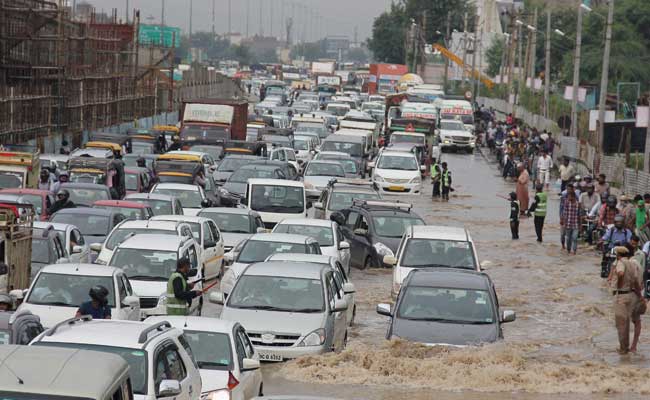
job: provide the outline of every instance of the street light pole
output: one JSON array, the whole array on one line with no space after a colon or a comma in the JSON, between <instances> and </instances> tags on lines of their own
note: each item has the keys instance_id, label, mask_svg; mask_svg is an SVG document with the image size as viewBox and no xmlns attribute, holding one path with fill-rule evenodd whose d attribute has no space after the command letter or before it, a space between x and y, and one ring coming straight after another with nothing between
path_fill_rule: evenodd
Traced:
<instances>
[{"instance_id":1,"label":"street light pole","mask_svg":"<svg viewBox=\"0 0 650 400\"><path fill-rule=\"evenodd\" d=\"M545 50L545 62L544 85L544 117L548 118L550 114L549 108L550 104L550 68L551 46L551 13L550 8L547 12L547 18Z\"/></svg>"},{"instance_id":2,"label":"street light pole","mask_svg":"<svg viewBox=\"0 0 650 400\"><path fill-rule=\"evenodd\" d=\"M581 42L582 30L583 8L582 0L579 0L577 22L576 41L576 45L574 61L573 86L572 89L571 114L570 137L577 137L578 130L577 111L579 80L581 57Z\"/></svg>"},{"instance_id":3,"label":"street light pole","mask_svg":"<svg viewBox=\"0 0 650 400\"><path fill-rule=\"evenodd\" d=\"M607 21L606 34L602 68L599 101L597 140L596 148L599 155L601 151L602 142L604 135L605 111L606 103L606 99L608 84L608 77L610 56L612 32L613 15L614 7L614 0L609 0L609 5ZM646 140L646 153L647 155L648 145ZM648 163L646 162L643 169L647 168Z\"/></svg>"}]
</instances>

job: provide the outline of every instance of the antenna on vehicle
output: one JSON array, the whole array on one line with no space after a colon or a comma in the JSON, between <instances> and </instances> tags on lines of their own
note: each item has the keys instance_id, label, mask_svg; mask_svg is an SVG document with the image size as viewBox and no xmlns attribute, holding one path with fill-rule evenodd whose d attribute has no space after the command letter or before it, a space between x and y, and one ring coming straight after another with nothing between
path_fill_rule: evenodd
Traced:
<instances>
[{"instance_id":1,"label":"antenna on vehicle","mask_svg":"<svg viewBox=\"0 0 650 400\"><path fill-rule=\"evenodd\" d=\"M23 379L18 376L9 366L5 364L5 362L11 355L17 351L21 347L16 347L11 353L4 358L0 364L0 366L4 366L7 370L11 372L11 373L17 380L18 384L23 385L24 383Z\"/></svg>"}]
</instances>

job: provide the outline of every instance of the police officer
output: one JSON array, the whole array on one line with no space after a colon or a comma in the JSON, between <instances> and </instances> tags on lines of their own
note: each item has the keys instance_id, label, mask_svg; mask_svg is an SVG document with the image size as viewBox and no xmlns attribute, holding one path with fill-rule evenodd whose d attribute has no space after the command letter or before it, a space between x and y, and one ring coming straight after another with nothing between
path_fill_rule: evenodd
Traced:
<instances>
[{"instance_id":1,"label":"police officer","mask_svg":"<svg viewBox=\"0 0 650 400\"><path fill-rule=\"evenodd\" d=\"M537 242L542 243L543 239L543 230L547 209L547 200L548 202L547 194L544 190L544 185L539 182L536 186L536 191L533 204L529 207L528 214L534 213L534 222L535 230L537 238Z\"/></svg>"},{"instance_id":2,"label":"police officer","mask_svg":"<svg viewBox=\"0 0 650 400\"><path fill-rule=\"evenodd\" d=\"M192 290L194 285L187 282L188 277L192 275L190 270L191 266L189 259L184 257L178 260L176 272L172 273L168 281L167 288L167 315L188 315L189 307L193 299L203 294L200 290ZM195 275L197 271L192 271Z\"/></svg>"},{"instance_id":3,"label":"police officer","mask_svg":"<svg viewBox=\"0 0 650 400\"><path fill-rule=\"evenodd\" d=\"M451 173L448 169L448 166L446 162L442 162L441 183L441 194L444 201L449 201L449 192L452 191L451 184L452 186L452 180Z\"/></svg>"},{"instance_id":4,"label":"police officer","mask_svg":"<svg viewBox=\"0 0 650 400\"><path fill-rule=\"evenodd\" d=\"M434 156L432 159L430 170L431 179L433 186L432 197L440 197L440 187L441 169L440 165Z\"/></svg>"},{"instance_id":5,"label":"police officer","mask_svg":"<svg viewBox=\"0 0 650 400\"><path fill-rule=\"evenodd\" d=\"M111 309L108 305L108 301L107 299L109 292L107 288L100 285L98 285L91 288L89 292L90 301L83 302L77 311L76 316L79 317L86 315L91 315L93 319L111 319Z\"/></svg>"}]
</instances>

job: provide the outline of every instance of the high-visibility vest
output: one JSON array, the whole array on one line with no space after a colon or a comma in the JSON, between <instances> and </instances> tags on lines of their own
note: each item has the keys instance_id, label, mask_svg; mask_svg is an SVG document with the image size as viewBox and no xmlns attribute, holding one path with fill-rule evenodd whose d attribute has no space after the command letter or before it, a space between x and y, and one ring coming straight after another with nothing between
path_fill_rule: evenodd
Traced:
<instances>
[{"instance_id":1,"label":"high-visibility vest","mask_svg":"<svg viewBox=\"0 0 650 400\"><path fill-rule=\"evenodd\" d=\"M434 164L432 165L431 166L431 179L435 179L438 176L439 172L439 164Z\"/></svg>"},{"instance_id":2,"label":"high-visibility vest","mask_svg":"<svg viewBox=\"0 0 650 400\"><path fill-rule=\"evenodd\" d=\"M170 277L167 284L167 297L166 310L168 315L188 315L188 305L186 300L176 298L174 293L173 282L176 278L181 278L183 286L183 291L187 291L187 284L186 280L184 276L178 272L173 272Z\"/></svg>"},{"instance_id":3,"label":"high-visibility vest","mask_svg":"<svg viewBox=\"0 0 650 400\"><path fill-rule=\"evenodd\" d=\"M449 185L449 170L447 170L442 172L442 184L444 187L448 187Z\"/></svg>"},{"instance_id":4,"label":"high-visibility vest","mask_svg":"<svg viewBox=\"0 0 650 400\"><path fill-rule=\"evenodd\" d=\"M546 216L547 208L547 194L544 192L535 193L539 200L539 201L536 205L536 207L534 213L535 216L545 217Z\"/></svg>"}]
</instances>

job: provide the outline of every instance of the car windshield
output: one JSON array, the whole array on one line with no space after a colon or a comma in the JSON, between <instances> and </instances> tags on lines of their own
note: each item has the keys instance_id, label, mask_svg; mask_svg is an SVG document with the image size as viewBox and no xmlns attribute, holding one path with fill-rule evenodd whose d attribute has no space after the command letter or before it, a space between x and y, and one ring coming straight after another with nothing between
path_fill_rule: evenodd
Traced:
<instances>
[{"instance_id":1,"label":"car windshield","mask_svg":"<svg viewBox=\"0 0 650 400\"><path fill-rule=\"evenodd\" d=\"M133 142L131 148L131 153L134 154L138 155L147 154L152 154L154 151L154 145L153 143L141 142Z\"/></svg>"},{"instance_id":2,"label":"car windshield","mask_svg":"<svg viewBox=\"0 0 650 400\"><path fill-rule=\"evenodd\" d=\"M476 270L476 263L470 242L464 241L457 241L422 239L410 239L407 244L402 256L401 266L413 268L436 267L447 267L462 268Z\"/></svg>"},{"instance_id":3,"label":"car windshield","mask_svg":"<svg viewBox=\"0 0 650 400\"><path fill-rule=\"evenodd\" d=\"M164 194L173 196L180 201L182 208L201 208L202 197L199 190L175 189L157 188L151 193Z\"/></svg>"},{"instance_id":4,"label":"car windshield","mask_svg":"<svg viewBox=\"0 0 650 400\"><path fill-rule=\"evenodd\" d=\"M310 162L307 167L304 176L324 176L341 177L345 177L345 171L341 164L328 163L314 162Z\"/></svg>"},{"instance_id":5,"label":"car windshield","mask_svg":"<svg viewBox=\"0 0 650 400\"><path fill-rule=\"evenodd\" d=\"M18 172L2 171L0 174L0 189L15 188L19 188L23 187L24 174Z\"/></svg>"},{"instance_id":6,"label":"car windshield","mask_svg":"<svg viewBox=\"0 0 650 400\"><path fill-rule=\"evenodd\" d=\"M350 111L350 107L338 106L330 106L328 105L326 110L331 113L337 116L344 116Z\"/></svg>"},{"instance_id":7,"label":"car windshield","mask_svg":"<svg viewBox=\"0 0 650 400\"><path fill-rule=\"evenodd\" d=\"M322 284L320 279L305 279L286 277L244 275L240 278L228 299L228 306L234 308L265 309L271 309L275 311L300 312L324 312L324 305Z\"/></svg>"},{"instance_id":8,"label":"car windshield","mask_svg":"<svg viewBox=\"0 0 650 400\"><path fill-rule=\"evenodd\" d=\"M372 111L374 110L379 111L383 111L384 107L382 104L365 103L362 107L362 111Z\"/></svg>"},{"instance_id":9,"label":"car windshield","mask_svg":"<svg viewBox=\"0 0 650 400\"><path fill-rule=\"evenodd\" d=\"M279 253L287 253L310 254L311 247L303 243L293 243L277 242L258 240L247 240L237 258L237 262L247 264L263 261L271 255Z\"/></svg>"},{"instance_id":10,"label":"car windshield","mask_svg":"<svg viewBox=\"0 0 650 400\"><path fill-rule=\"evenodd\" d=\"M251 229L251 221L249 216L245 214L244 215L240 214L221 213L205 212L201 211L199 216L213 220L219 228L222 233L228 232L229 233L254 233Z\"/></svg>"},{"instance_id":11,"label":"car windshield","mask_svg":"<svg viewBox=\"0 0 650 400\"><path fill-rule=\"evenodd\" d=\"M251 163L252 160L247 158L239 158L225 157L218 166L217 171L224 172L232 172L238 170L242 166Z\"/></svg>"},{"instance_id":12,"label":"car windshield","mask_svg":"<svg viewBox=\"0 0 650 400\"><path fill-rule=\"evenodd\" d=\"M276 135L263 135L262 138L263 141L277 145L281 147L292 147L292 141L289 137Z\"/></svg>"},{"instance_id":13,"label":"car windshield","mask_svg":"<svg viewBox=\"0 0 650 400\"><path fill-rule=\"evenodd\" d=\"M205 145L194 145L190 147L191 152L192 151L201 152L206 153L210 155L215 158L220 158L223 153L223 147L221 146Z\"/></svg>"},{"instance_id":14,"label":"car windshield","mask_svg":"<svg viewBox=\"0 0 650 400\"><path fill-rule=\"evenodd\" d=\"M298 234L311 237L317 240L320 246L333 246L334 242L333 231L331 227L303 225L295 225L288 223L284 224L277 224L273 232L281 233Z\"/></svg>"},{"instance_id":15,"label":"car windshield","mask_svg":"<svg viewBox=\"0 0 650 400\"><path fill-rule=\"evenodd\" d=\"M333 211L339 211L347 208L353 205L353 199L364 200L379 200L380 198L379 194L375 192L350 193L335 191L331 197L328 208L328 210Z\"/></svg>"},{"instance_id":16,"label":"car windshield","mask_svg":"<svg viewBox=\"0 0 650 400\"><path fill-rule=\"evenodd\" d=\"M425 145L425 138L426 137L417 135L399 134L392 134L390 139L391 143L412 143L421 145Z\"/></svg>"},{"instance_id":17,"label":"car windshield","mask_svg":"<svg viewBox=\"0 0 650 400\"><path fill-rule=\"evenodd\" d=\"M77 205L90 206L97 201L110 199L109 192L103 189L76 188L64 187L69 191L70 195L70 200Z\"/></svg>"},{"instance_id":18,"label":"car windshield","mask_svg":"<svg viewBox=\"0 0 650 400\"><path fill-rule=\"evenodd\" d=\"M55 213L51 220L51 222L74 225L79 229L84 236L105 236L109 233L110 225L110 216L100 215L92 215L72 213Z\"/></svg>"},{"instance_id":19,"label":"car windshield","mask_svg":"<svg viewBox=\"0 0 650 400\"><path fill-rule=\"evenodd\" d=\"M299 122L294 124L295 132L309 132L320 133L325 131L325 128L322 123L311 123Z\"/></svg>"},{"instance_id":20,"label":"car windshield","mask_svg":"<svg viewBox=\"0 0 650 400\"><path fill-rule=\"evenodd\" d=\"M286 186L266 185L256 185L252 186L251 204L250 209L261 212L269 212L299 214L305 212L304 189L301 187Z\"/></svg>"},{"instance_id":21,"label":"car windshield","mask_svg":"<svg viewBox=\"0 0 650 400\"><path fill-rule=\"evenodd\" d=\"M294 144L293 148L296 150L309 150L309 140L307 139L300 139L294 138Z\"/></svg>"},{"instance_id":22,"label":"car windshield","mask_svg":"<svg viewBox=\"0 0 650 400\"><path fill-rule=\"evenodd\" d=\"M362 145L359 143L346 142L340 141L326 140L321 146L321 151L329 151L342 152L348 154L353 157L362 157Z\"/></svg>"},{"instance_id":23,"label":"car windshield","mask_svg":"<svg viewBox=\"0 0 650 400\"><path fill-rule=\"evenodd\" d=\"M105 248L109 250L113 250L114 248L125 240L129 238L138 234L154 234L173 235L177 235L177 232L174 230L166 230L146 228L120 228L114 230L107 239L104 245Z\"/></svg>"},{"instance_id":24,"label":"car windshield","mask_svg":"<svg viewBox=\"0 0 650 400\"><path fill-rule=\"evenodd\" d=\"M176 270L177 260L177 252L173 251L120 248L118 247L108 265L120 268L125 272L129 279L136 280L163 281L167 281L172 273Z\"/></svg>"},{"instance_id":25,"label":"car windshield","mask_svg":"<svg viewBox=\"0 0 650 400\"><path fill-rule=\"evenodd\" d=\"M408 227L415 225L424 225L425 223L422 219L418 218L395 216L377 216L373 218L373 224L375 228L375 231L378 236L396 238L401 238Z\"/></svg>"},{"instance_id":26,"label":"car windshield","mask_svg":"<svg viewBox=\"0 0 650 400\"><path fill-rule=\"evenodd\" d=\"M69 181L72 183L76 183L99 184L104 184L105 180L105 176L104 174L76 172L77 171L71 171L69 175Z\"/></svg>"},{"instance_id":27,"label":"car windshield","mask_svg":"<svg viewBox=\"0 0 650 400\"><path fill-rule=\"evenodd\" d=\"M109 209L121 214L125 216L125 218L135 220L140 220L144 219L143 216L143 210L141 209L125 207L100 206L99 206L95 206L92 208L101 209Z\"/></svg>"},{"instance_id":28,"label":"car windshield","mask_svg":"<svg viewBox=\"0 0 650 400\"><path fill-rule=\"evenodd\" d=\"M39 274L36 280L32 285L27 302L31 304L70 307L79 307L82 303L90 300L88 293L89 289L98 285L104 286L109 292L107 299L109 307L115 307L115 301L113 281L112 277L108 276L87 276L76 274L60 274L44 272Z\"/></svg>"},{"instance_id":29,"label":"car windshield","mask_svg":"<svg viewBox=\"0 0 650 400\"><path fill-rule=\"evenodd\" d=\"M380 158L377 164L377 169L400 170L414 171L418 169L417 162L415 158L416 157L394 156L383 154Z\"/></svg>"},{"instance_id":30,"label":"car windshield","mask_svg":"<svg viewBox=\"0 0 650 400\"><path fill-rule=\"evenodd\" d=\"M125 176L125 182L126 190L129 191L138 191L139 189L138 184L139 178L139 174L135 173L126 173Z\"/></svg>"},{"instance_id":31,"label":"car windshield","mask_svg":"<svg viewBox=\"0 0 650 400\"><path fill-rule=\"evenodd\" d=\"M464 130L464 126L461 122L451 121L441 121L440 126L442 130L453 130L462 131Z\"/></svg>"},{"instance_id":32,"label":"car windshield","mask_svg":"<svg viewBox=\"0 0 650 400\"><path fill-rule=\"evenodd\" d=\"M232 351L228 334L213 332L184 330L184 336L189 344L195 359L200 369L215 370L222 370L227 371L233 369Z\"/></svg>"},{"instance_id":33,"label":"car windshield","mask_svg":"<svg viewBox=\"0 0 650 400\"><path fill-rule=\"evenodd\" d=\"M229 182L238 183L247 183L248 179L255 178L260 178L264 179L275 178L274 174L275 170L268 168L259 168L252 167L248 168L241 168L233 173L228 180Z\"/></svg>"},{"instance_id":34,"label":"car windshield","mask_svg":"<svg viewBox=\"0 0 650 400\"><path fill-rule=\"evenodd\" d=\"M33 263L50 264L50 254L56 254L56 250L54 247L54 242L47 239L42 239L32 238L32 245L31 262Z\"/></svg>"},{"instance_id":35,"label":"car windshield","mask_svg":"<svg viewBox=\"0 0 650 400\"><path fill-rule=\"evenodd\" d=\"M483 290L470 290L447 288L425 287L413 286L407 288L400 302L397 318L413 320L436 321L454 323L467 323L490 324L495 323L495 314L491 299L488 292Z\"/></svg>"},{"instance_id":36,"label":"car windshield","mask_svg":"<svg viewBox=\"0 0 650 400\"><path fill-rule=\"evenodd\" d=\"M32 204L37 215L40 215L42 210L43 200L42 202L42 197L38 195L22 194L21 193L20 198L21 198L19 202Z\"/></svg>"},{"instance_id":37,"label":"car windshield","mask_svg":"<svg viewBox=\"0 0 650 400\"><path fill-rule=\"evenodd\" d=\"M172 214L171 202L167 200L142 199L129 199L129 201L137 202L142 204L146 204L150 206L154 215L167 215Z\"/></svg>"},{"instance_id":38,"label":"car windshield","mask_svg":"<svg viewBox=\"0 0 650 400\"><path fill-rule=\"evenodd\" d=\"M130 348L125 348L109 346L78 343L60 343L45 341L38 341L34 345L44 346L88 350L114 354L122 357L129 364L129 374L131 378L132 389L134 394L147 395L147 362L148 356L146 351ZM51 399L57 400L56 396ZM47 398L50 399L49 395Z\"/></svg>"}]
</instances>

